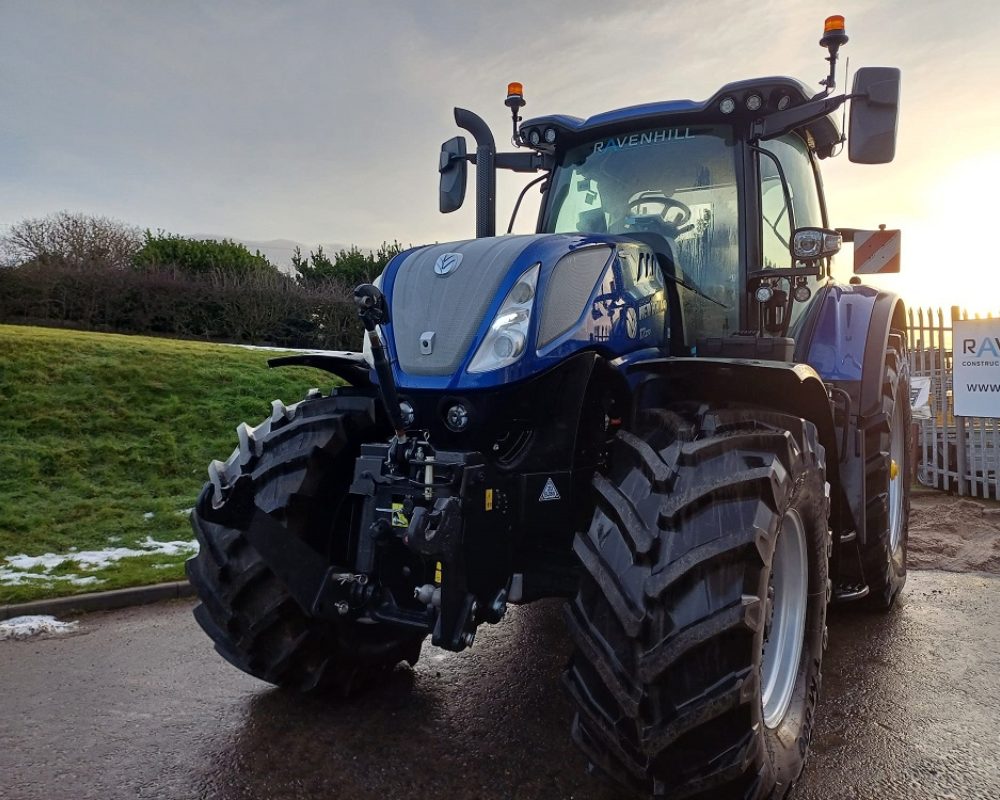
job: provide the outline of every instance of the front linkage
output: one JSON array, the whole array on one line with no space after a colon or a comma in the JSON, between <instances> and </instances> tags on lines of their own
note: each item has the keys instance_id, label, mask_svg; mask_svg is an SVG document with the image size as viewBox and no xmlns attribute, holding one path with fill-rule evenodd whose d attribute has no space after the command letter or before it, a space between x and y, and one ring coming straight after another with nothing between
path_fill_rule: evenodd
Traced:
<instances>
[{"instance_id":1,"label":"front linkage","mask_svg":"<svg viewBox=\"0 0 1000 800\"><path fill-rule=\"evenodd\" d=\"M339 618L382 623L432 633L433 645L458 652L472 645L479 622L498 622L505 613L510 560L511 478L495 473L478 452L448 452L434 449L427 436L406 433L390 369L376 329L387 317L386 301L376 286L362 285L354 292L359 314L370 335L379 393L395 431L389 443L362 444L349 492L360 500L353 563L326 566L309 544L288 533L279 521L255 506L249 475L237 480L224 512L229 523L246 531L246 536L306 614L315 619L335 620Z\"/></svg>"},{"instance_id":2,"label":"front linkage","mask_svg":"<svg viewBox=\"0 0 1000 800\"><path fill-rule=\"evenodd\" d=\"M488 479L485 461L479 453L436 451L425 438L410 438L404 449L395 438L392 443L363 445L350 493L364 497L356 564L360 572L393 570L393 543L402 543L412 556L410 564L399 567L404 586L413 586L413 598L423 610L413 611L398 602L389 584L377 603L367 609L373 619L386 623L413 626L432 631L432 644L455 652L472 645L479 621L498 622L506 609L506 582L495 567L508 561L508 554L494 548L468 547L471 531L481 532L482 538L503 545L507 518L505 492L497 487L498 479ZM489 597L488 607L481 605L479 598Z\"/></svg>"},{"instance_id":3,"label":"front linkage","mask_svg":"<svg viewBox=\"0 0 1000 800\"><path fill-rule=\"evenodd\" d=\"M354 565L324 566L311 546L291 535L281 523L254 504L249 475L238 479L219 522L239 526L298 604L313 619L334 619L348 617L432 632L433 645L458 652L473 644L478 623L499 621L505 613L507 594L508 492L503 489L504 478L488 477L483 458L477 453L436 451L425 438L409 437L402 446L395 437L389 444L365 444L357 461L350 493L362 498L361 517ZM467 547L470 529L490 547Z\"/></svg>"}]
</instances>

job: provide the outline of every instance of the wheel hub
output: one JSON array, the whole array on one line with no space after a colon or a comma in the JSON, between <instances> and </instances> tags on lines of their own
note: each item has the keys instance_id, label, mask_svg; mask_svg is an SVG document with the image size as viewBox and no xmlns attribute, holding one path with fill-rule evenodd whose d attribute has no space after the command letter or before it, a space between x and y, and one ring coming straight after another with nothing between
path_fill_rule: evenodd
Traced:
<instances>
[{"instance_id":1,"label":"wheel hub","mask_svg":"<svg viewBox=\"0 0 1000 800\"><path fill-rule=\"evenodd\" d=\"M784 718L791 702L802 654L808 598L808 573L805 530L801 519L795 509L790 509L784 516L775 547L769 584L767 621L761 668L762 703L764 723L769 728L777 728Z\"/></svg>"}]
</instances>

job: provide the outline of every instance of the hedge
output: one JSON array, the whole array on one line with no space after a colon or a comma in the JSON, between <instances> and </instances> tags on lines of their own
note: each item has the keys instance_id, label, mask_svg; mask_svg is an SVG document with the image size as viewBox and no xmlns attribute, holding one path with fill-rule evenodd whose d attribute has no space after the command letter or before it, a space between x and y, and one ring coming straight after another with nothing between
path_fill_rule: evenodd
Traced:
<instances>
[{"instance_id":1,"label":"hedge","mask_svg":"<svg viewBox=\"0 0 1000 800\"><path fill-rule=\"evenodd\" d=\"M99 331L147 334L303 348L357 350L363 334L348 287L332 282L304 286L277 272L234 276L218 272L204 276L191 276L169 269L143 271L98 267L82 270L66 266L29 264L0 270L0 322L77 327Z\"/></svg>"}]
</instances>

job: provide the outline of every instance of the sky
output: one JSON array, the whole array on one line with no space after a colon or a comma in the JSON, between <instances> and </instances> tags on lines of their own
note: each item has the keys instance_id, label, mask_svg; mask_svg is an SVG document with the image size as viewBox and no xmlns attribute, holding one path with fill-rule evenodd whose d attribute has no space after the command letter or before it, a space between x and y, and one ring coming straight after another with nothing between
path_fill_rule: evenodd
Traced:
<instances>
[{"instance_id":1,"label":"sky","mask_svg":"<svg viewBox=\"0 0 1000 800\"><path fill-rule=\"evenodd\" d=\"M385 240L416 244L474 236L472 181L466 207L446 217L437 211L437 155L442 141L459 133L451 112L456 104L477 112L491 124L499 144L508 142L511 118L503 102L508 81L521 81L528 101L524 117L560 112L583 117L613 108L666 99L705 99L730 80L785 73L815 86L828 67L818 43L827 14L844 14L850 41L841 51L841 65L901 67L902 103L896 160L887 166L852 165L845 155L822 164L832 225L873 229L880 223L903 230L903 275L883 281L916 304L961 304L1000 311L997 258L986 234L996 228L1000 103L994 82L1000 71L1000 4L981 0L849 0L835 5L807 0L615 0L469 2L384 0L308 2L65 2L0 0L0 226L62 210L114 217L139 226L186 234L217 234L258 241L283 238L308 244L333 241L373 246ZM524 176L500 176L497 227L504 226ZM534 228L530 206L519 215L519 232Z\"/></svg>"}]
</instances>

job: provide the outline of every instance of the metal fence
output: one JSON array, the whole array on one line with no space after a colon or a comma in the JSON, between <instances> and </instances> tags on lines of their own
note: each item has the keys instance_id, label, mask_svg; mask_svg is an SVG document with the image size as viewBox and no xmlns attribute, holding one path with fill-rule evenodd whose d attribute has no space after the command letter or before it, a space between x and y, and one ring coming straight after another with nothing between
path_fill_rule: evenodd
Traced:
<instances>
[{"instance_id":1,"label":"metal fence","mask_svg":"<svg viewBox=\"0 0 1000 800\"><path fill-rule=\"evenodd\" d=\"M952 324L954 320L993 318L1000 315L971 315L955 306L947 313L941 309L909 309L909 355L911 371L911 400L916 401L913 420L919 427L916 444L917 476L920 483L966 496L1000 498L1000 419L973 417L955 417L953 409L953 373Z\"/></svg>"}]
</instances>

